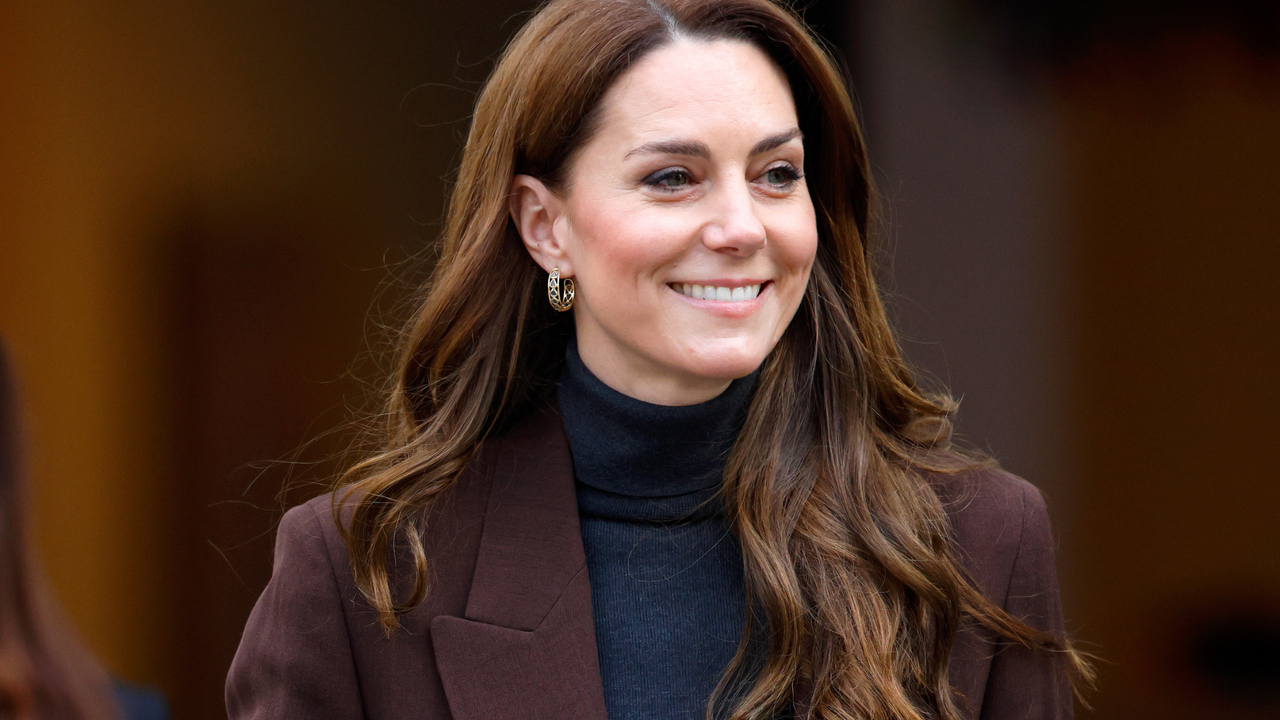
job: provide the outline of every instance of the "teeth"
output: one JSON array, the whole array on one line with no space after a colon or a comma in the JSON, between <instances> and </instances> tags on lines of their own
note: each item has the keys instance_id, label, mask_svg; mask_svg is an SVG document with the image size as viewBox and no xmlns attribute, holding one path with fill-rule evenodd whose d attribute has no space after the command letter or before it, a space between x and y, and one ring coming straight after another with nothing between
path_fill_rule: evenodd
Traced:
<instances>
[{"instance_id":1,"label":"teeth","mask_svg":"<svg viewBox=\"0 0 1280 720\"><path fill-rule=\"evenodd\" d=\"M727 287L682 283L675 283L670 286L686 296L696 299L714 300L720 302L741 302L751 300L758 296L761 288L760 284L731 288Z\"/></svg>"}]
</instances>

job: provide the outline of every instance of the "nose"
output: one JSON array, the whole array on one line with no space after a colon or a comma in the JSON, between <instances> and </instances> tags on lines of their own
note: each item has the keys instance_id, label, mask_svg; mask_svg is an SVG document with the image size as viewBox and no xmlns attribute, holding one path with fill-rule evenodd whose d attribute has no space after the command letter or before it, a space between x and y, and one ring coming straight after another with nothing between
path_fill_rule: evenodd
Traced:
<instances>
[{"instance_id":1,"label":"nose","mask_svg":"<svg viewBox=\"0 0 1280 720\"><path fill-rule=\"evenodd\" d=\"M704 245L713 250L746 255L763 248L766 243L766 230L759 216L757 204L745 182L721 184L710 200L713 215L703 229L702 240Z\"/></svg>"}]
</instances>

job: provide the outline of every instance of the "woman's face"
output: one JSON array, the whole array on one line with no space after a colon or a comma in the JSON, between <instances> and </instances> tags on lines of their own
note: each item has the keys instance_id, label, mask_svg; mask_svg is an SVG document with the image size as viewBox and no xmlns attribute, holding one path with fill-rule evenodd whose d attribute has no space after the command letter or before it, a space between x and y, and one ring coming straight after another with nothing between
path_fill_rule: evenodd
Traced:
<instances>
[{"instance_id":1,"label":"woman's face","mask_svg":"<svg viewBox=\"0 0 1280 720\"><path fill-rule=\"evenodd\" d=\"M521 175L515 182L512 208L528 248L545 269L557 266L576 283L574 314L579 352L585 365L606 384L632 397L660 404L679 405L704 401L722 392L732 380L753 372L776 344L795 313L807 283L817 244L815 214L803 174L804 154L794 103L785 76L761 50L746 42L681 40L649 53L617 81L604 97L597 131L575 156L562 197L550 193L537 181Z\"/></svg>"}]
</instances>

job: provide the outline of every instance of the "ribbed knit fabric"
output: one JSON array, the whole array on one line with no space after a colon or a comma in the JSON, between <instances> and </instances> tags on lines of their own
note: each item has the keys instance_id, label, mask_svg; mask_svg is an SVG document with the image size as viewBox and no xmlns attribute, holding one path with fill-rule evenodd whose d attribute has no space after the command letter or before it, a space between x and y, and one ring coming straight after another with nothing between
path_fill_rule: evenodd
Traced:
<instances>
[{"instance_id":1,"label":"ribbed knit fabric","mask_svg":"<svg viewBox=\"0 0 1280 720\"><path fill-rule=\"evenodd\" d=\"M588 371L571 344L559 388L559 402L573 457L583 542L587 560L605 702L610 720L701 719L716 685L735 653L744 627L742 552L724 517L717 493L728 453L741 428L756 376L736 380L721 396L699 405L672 407L648 404L612 390Z\"/></svg>"}]
</instances>

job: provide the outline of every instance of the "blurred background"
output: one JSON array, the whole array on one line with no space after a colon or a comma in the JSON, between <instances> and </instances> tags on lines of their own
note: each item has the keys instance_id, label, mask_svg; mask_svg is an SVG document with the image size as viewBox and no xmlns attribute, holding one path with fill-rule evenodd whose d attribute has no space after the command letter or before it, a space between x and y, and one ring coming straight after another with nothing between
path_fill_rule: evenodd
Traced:
<instances>
[{"instance_id":1,"label":"blurred background","mask_svg":"<svg viewBox=\"0 0 1280 720\"><path fill-rule=\"evenodd\" d=\"M342 427L386 370L386 326L395 327L433 241L475 93L500 49L534 5L516 0L381 2L53 0L0 3L0 335L9 343L22 388L39 548L55 593L83 637L115 676L164 690L177 718L222 718L222 683L248 611L269 577L274 524L284 507L322 490L350 436ZM848 63L890 220L883 275L908 352L929 379L961 396L960 432L1045 491L1060 542L1059 565L1069 628L1103 659L1094 718L1280 718L1280 490L1274 462L1280 389L1280 4L1270 0L806 0L805 15Z\"/></svg>"}]
</instances>

